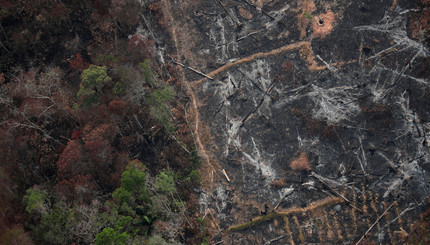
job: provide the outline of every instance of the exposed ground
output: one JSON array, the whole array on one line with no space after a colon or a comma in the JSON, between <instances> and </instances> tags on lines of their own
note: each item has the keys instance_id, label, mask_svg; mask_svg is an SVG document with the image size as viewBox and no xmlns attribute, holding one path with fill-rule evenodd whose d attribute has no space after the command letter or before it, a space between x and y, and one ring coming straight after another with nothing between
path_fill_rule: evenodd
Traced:
<instances>
[{"instance_id":1,"label":"exposed ground","mask_svg":"<svg viewBox=\"0 0 430 245\"><path fill-rule=\"evenodd\" d=\"M169 62L183 64L182 76L184 87L191 98L187 112L197 146L204 163L201 173L204 182L200 195L201 212L207 219L211 242L217 244L257 244L344 243L371 242L391 244L409 240L416 231L420 213L428 209L430 158L430 106L428 1L355 1L347 3L340 1L301 0L296 2L276 1L226 0L204 1L173 1L163 0L161 4L164 26L154 27L164 31L166 52L170 55Z\"/></svg>"}]
</instances>

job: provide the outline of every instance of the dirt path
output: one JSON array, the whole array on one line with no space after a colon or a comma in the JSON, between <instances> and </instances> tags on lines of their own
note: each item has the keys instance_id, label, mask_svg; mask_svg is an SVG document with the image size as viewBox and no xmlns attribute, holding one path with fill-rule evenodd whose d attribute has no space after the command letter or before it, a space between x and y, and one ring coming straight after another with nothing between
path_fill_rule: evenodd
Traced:
<instances>
[{"instance_id":1,"label":"dirt path","mask_svg":"<svg viewBox=\"0 0 430 245\"><path fill-rule=\"evenodd\" d=\"M201 139L202 137L202 133L200 127L201 122L198 107L198 100L196 95L192 87L186 77L184 70L180 71L182 83L185 87L186 91L188 95L191 99L191 116L195 116L189 121L194 124L193 131L194 136L195 144L200 155L204 161L205 165L211 168L200 168L206 172L200 174L208 175L207 171L210 170L212 174L212 183L214 173L218 174L219 166L211 160L211 158L204 144ZM166 23L170 23L169 29L176 49L178 57L186 57L189 52L185 51L183 45L180 44L185 42L183 42L183 37L184 33L179 30L178 23L174 18L171 11L171 6L169 0L163 0L162 2L164 7L163 9L163 13ZM203 179L209 179L209 176L202 176Z\"/></svg>"}]
</instances>

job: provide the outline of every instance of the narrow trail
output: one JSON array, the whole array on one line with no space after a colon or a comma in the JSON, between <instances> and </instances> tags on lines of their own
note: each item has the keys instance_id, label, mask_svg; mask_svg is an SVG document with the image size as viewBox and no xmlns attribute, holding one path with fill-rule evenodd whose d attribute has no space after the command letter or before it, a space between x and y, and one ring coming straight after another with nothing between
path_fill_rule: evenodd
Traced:
<instances>
[{"instance_id":1,"label":"narrow trail","mask_svg":"<svg viewBox=\"0 0 430 245\"><path fill-rule=\"evenodd\" d=\"M222 73L240 65L244 64L249 63L257 59L276 55L289 51L299 49L309 44L307 41L304 41L300 42L289 44L273 50L266 52L262 52L256 53L238 60L224 65L211 72L207 75L214 78L215 77L221 73ZM203 78L194 82L193 81L193 85L197 85L206 80L207 80L207 78Z\"/></svg>"},{"instance_id":2,"label":"narrow trail","mask_svg":"<svg viewBox=\"0 0 430 245\"><path fill-rule=\"evenodd\" d=\"M308 65L309 70L313 72L318 71L324 70L328 68L328 66L340 66L357 62L357 60L353 60L346 62L340 62L328 63L325 65L319 66L315 60L315 56L312 49L310 41L301 41L293 43L271 50L267 52L261 52L253 54L230 63L224 65L205 75L214 78L219 75L231 69L241 65L249 63L261 58L266 58L271 56L275 56L286 52L296 50L300 50L303 54L305 59L309 66ZM192 86L196 86L209 79L205 77L196 81L192 82Z\"/></svg>"},{"instance_id":3,"label":"narrow trail","mask_svg":"<svg viewBox=\"0 0 430 245\"><path fill-rule=\"evenodd\" d=\"M194 115L194 127L193 131L195 143L197 147L197 149L207 166L210 166L213 172L217 173L217 171L219 168L218 166L213 164L204 144L203 144L201 139L200 124L200 117L198 109L198 101L192 87L189 81L187 81L184 70L181 70L181 80L183 81L183 85L185 85L186 91L191 99L192 115ZM186 57L185 53L182 46L180 44L180 38L181 38L176 26L177 24L172 15L170 2L167 0L163 0L163 4L165 7L163 14L168 21L167 23L173 23L170 27L170 32L172 36L173 41L179 57L183 56Z\"/></svg>"}]
</instances>

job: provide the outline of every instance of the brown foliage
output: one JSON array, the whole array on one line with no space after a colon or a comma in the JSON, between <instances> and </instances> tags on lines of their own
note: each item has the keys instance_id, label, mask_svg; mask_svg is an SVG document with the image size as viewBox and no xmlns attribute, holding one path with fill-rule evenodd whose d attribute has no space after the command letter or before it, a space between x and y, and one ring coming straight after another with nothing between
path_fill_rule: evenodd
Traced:
<instances>
[{"instance_id":1,"label":"brown foliage","mask_svg":"<svg viewBox=\"0 0 430 245\"><path fill-rule=\"evenodd\" d=\"M112 142L116 135L118 131L118 128L114 125L108 123L104 123L96 125L88 124L84 127L82 134L82 139L85 141L101 141L106 140L110 142Z\"/></svg>"},{"instance_id":2,"label":"brown foliage","mask_svg":"<svg viewBox=\"0 0 430 245\"><path fill-rule=\"evenodd\" d=\"M4 232L0 233L0 245L30 245L34 244L31 238L27 232L25 232L21 225L16 225L13 227L11 227L4 231Z\"/></svg>"},{"instance_id":3,"label":"brown foliage","mask_svg":"<svg viewBox=\"0 0 430 245\"><path fill-rule=\"evenodd\" d=\"M59 199L72 199L76 201L81 201L79 202L85 201L92 199L87 197L90 197L93 193L94 195L95 185L90 174L82 175L78 175L74 176L69 179L64 179L59 182L53 187L53 191Z\"/></svg>"},{"instance_id":4,"label":"brown foliage","mask_svg":"<svg viewBox=\"0 0 430 245\"><path fill-rule=\"evenodd\" d=\"M99 15L104 16L102 15L107 15L111 6L111 0L97 0L93 2L93 6L96 10Z\"/></svg>"},{"instance_id":5,"label":"brown foliage","mask_svg":"<svg viewBox=\"0 0 430 245\"><path fill-rule=\"evenodd\" d=\"M291 72L293 70L293 66L291 61L286 61L283 66L283 70L287 72Z\"/></svg>"},{"instance_id":6,"label":"brown foliage","mask_svg":"<svg viewBox=\"0 0 430 245\"><path fill-rule=\"evenodd\" d=\"M109 165L112 161L112 149L108 141L104 140L94 140L92 141L86 141L85 143L85 147L86 153L93 164L93 168L98 166L102 167L104 165Z\"/></svg>"},{"instance_id":7,"label":"brown foliage","mask_svg":"<svg viewBox=\"0 0 430 245\"><path fill-rule=\"evenodd\" d=\"M411 16L411 20L409 22L409 26L411 29L411 34L412 38L420 40L421 39L427 39L426 41L430 40L428 39L430 32L430 9L426 8L424 8L416 13L415 13Z\"/></svg>"},{"instance_id":8,"label":"brown foliage","mask_svg":"<svg viewBox=\"0 0 430 245\"><path fill-rule=\"evenodd\" d=\"M278 179L271 182L270 184L272 188L279 189L286 187L288 182L286 178L280 178L282 179Z\"/></svg>"},{"instance_id":9,"label":"brown foliage","mask_svg":"<svg viewBox=\"0 0 430 245\"><path fill-rule=\"evenodd\" d=\"M88 63L83 61L83 59L80 54L76 54L75 59L71 60L69 64L70 69L73 70L81 71L89 67L89 65Z\"/></svg>"},{"instance_id":10,"label":"brown foliage","mask_svg":"<svg viewBox=\"0 0 430 245\"><path fill-rule=\"evenodd\" d=\"M138 1L132 0L112 0L112 6L110 9L111 14L113 18L114 18L120 23L122 27L131 27L139 23L139 13L140 7Z\"/></svg>"},{"instance_id":11,"label":"brown foliage","mask_svg":"<svg viewBox=\"0 0 430 245\"><path fill-rule=\"evenodd\" d=\"M81 125L86 125L90 127L90 129L94 125L107 123L105 122L110 120L109 119L110 115L106 105L105 104L101 104L99 105L92 105L87 108L79 108L73 111L73 113L76 117ZM86 134L85 129L84 129L82 134Z\"/></svg>"},{"instance_id":12,"label":"brown foliage","mask_svg":"<svg viewBox=\"0 0 430 245\"><path fill-rule=\"evenodd\" d=\"M82 134L81 131L78 130L74 130L72 133L71 138L72 140L80 138Z\"/></svg>"},{"instance_id":13,"label":"brown foliage","mask_svg":"<svg viewBox=\"0 0 430 245\"><path fill-rule=\"evenodd\" d=\"M2 183L0 186L0 212L2 212L0 222L0 233L7 228L11 226L15 221L16 210L14 210L16 206L14 201L19 200L16 191L16 187L12 181L8 173L4 167L0 167L0 182Z\"/></svg>"},{"instance_id":14,"label":"brown foliage","mask_svg":"<svg viewBox=\"0 0 430 245\"><path fill-rule=\"evenodd\" d=\"M164 18L163 7L164 7L161 2L163 1L157 1L149 5L150 10L154 13L155 17L158 21L158 23L161 27L166 28L168 21L167 23L165 16Z\"/></svg>"},{"instance_id":15,"label":"brown foliage","mask_svg":"<svg viewBox=\"0 0 430 245\"><path fill-rule=\"evenodd\" d=\"M147 58L151 58L154 54L155 43L151 40L144 36L144 35L137 33L132 36L129 40L127 50L129 56L127 57L133 62L137 62L135 63L141 62Z\"/></svg>"},{"instance_id":16,"label":"brown foliage","mask_svg":"<svg viewBox=\"0 0 430 245\"><path fill-rule=\"evenodd\" d=\"M182 238L183 236L186 240L187 244L200 244L202 241L202 236L201 238L202 233L200 230L200 225L198 221L197 222L198 214L199 213L193 213L195 214L189 216L188 218L188 222L184 222L182 226L181 225L179 233L180 231L182 234Z\"/></svg>"},{"instance_id":17,"label":"brown foliage","mask_svg":"<svg viewBox=\"0 0 430 245\"><path fill-rule=\"evenodd\" d=\"M57 162L57 170L58 176L62 179L70 179L79 174L85 174L86 164L83 153L83 147L82 143L78 140L73 140L68 143L64 150L61 154L59 159Z\"/></svg>"},{"instance_id":18,"label":"brown foliage","mask_svg":"<svg viewBox=\"0 0 430 245\"><path fill-rule=\"evenodd\" d=\"M307 18L306 14L308 14L308 15L312 13L317 9L313 0L303 0L298 3L300 8L301 12L297 17L297 24L300 31L300 38L304 38L306 35L306 30L309 25L312 21L308 18Z\"/></svg>"},{"instance_id":19,"label":"brown foliage","mask_svg":"<svg viewBox=\"0 0 430 245\"><path fill-rule=\"evenodd\" d=\"M239 15L243 18L247 20L251 20L253 17L253 15L247 10L243 8L239 8Z\"/></svg>"},{"instance_id":20,"label":"brown foliage","mask_svg":"<svg viewBox=\"0 0 430 245\"><path fill-rule=\"evenodd\" d=\"M301 152L298 158L294 160L290 163L290 168L294 170L307 170L307 171L311 170L311 165L310 167L309 161L305 152Z\"/></svg>"},{"instance_id":21,"label":"brown foliage","mask_svg":"<svg viewBox=\"0 0 430 245\"><path fill-rule=\"evenodd\" d=\"M427 209L427 210L420 215L420 220L415 223L416 224L410 225L414 228L413 229L414 232L411 232L410 237L406 231L406 237L403 237L408 240L407 244L429 244L430 242L430 208ZM403 242L405 241L404 239Z\"/></svg>"},{"instance_id":22,"label":"brown foliage","mask_svg":"<svg viewBox=\"0 0 430 245\"><path fill-rule=\"evenodd\" d=\"M127 106L125 101L123 100L114 100L109 103L108 108L109 112L119 115L122 115L125 111Z\"/></svg>"}]
</instances>

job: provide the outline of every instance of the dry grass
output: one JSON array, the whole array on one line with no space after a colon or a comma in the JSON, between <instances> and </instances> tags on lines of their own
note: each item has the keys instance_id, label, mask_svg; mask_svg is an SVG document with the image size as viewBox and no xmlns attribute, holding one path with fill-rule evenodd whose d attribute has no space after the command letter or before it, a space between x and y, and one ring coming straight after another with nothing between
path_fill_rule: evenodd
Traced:
<instances>
[{"instance_id":1,"label":"dry grass","mask_svg":"<svg viewBox=\"0 0 430 245\"><path fill-rule=\"evenodd\" d=\"M309 161L305 152L301 152L298 158L294 160L290 163L290 168L294 170L311 170L311 167Z\"/></svg>"}]
</instances>

